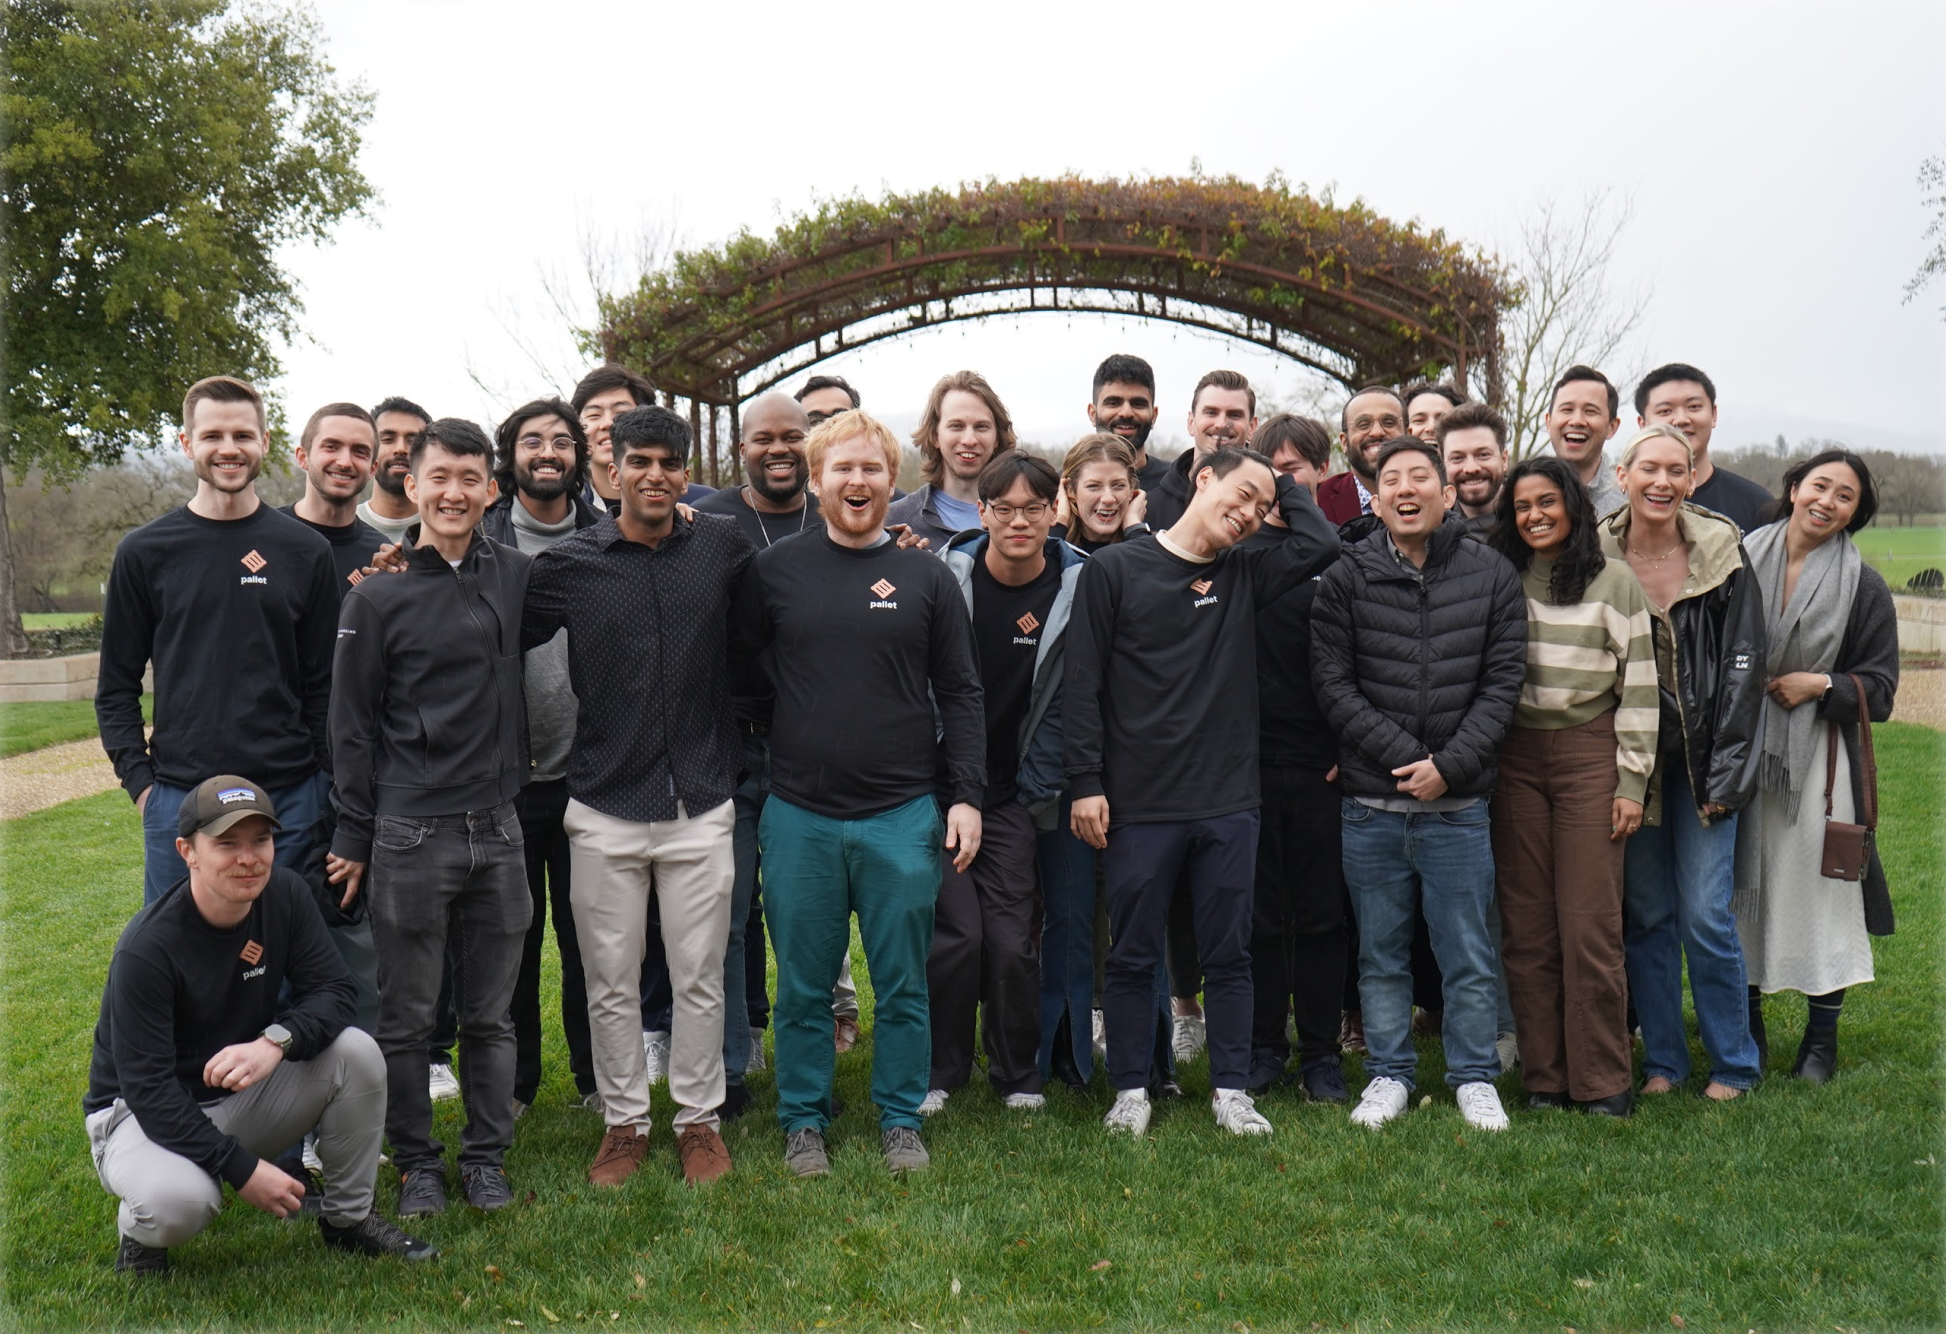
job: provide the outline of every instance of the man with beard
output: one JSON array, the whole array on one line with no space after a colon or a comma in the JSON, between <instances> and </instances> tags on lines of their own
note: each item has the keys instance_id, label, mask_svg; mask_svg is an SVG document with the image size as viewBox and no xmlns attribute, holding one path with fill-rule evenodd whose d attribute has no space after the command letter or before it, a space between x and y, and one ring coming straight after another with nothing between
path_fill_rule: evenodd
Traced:
<instances>
[{"instance_id":1,"label":"man with beard","mask_svg":"<svg viewBox=\"0 0 1946 1334\"><path fill-rule=\"evenodd\" d=\"M804 458L804 442L813 424L798 401L778 391L759 397L741 414L739 451L747 479L746 485L719 489L696 506L697 512L727 515L738 522L756 550L765 550L785 539L824 526L816 506L808 502L808 472Z\"/></svg>"},{"instance_id":2,"label":"man with beard","mask_svg":"<svg viewBox=\"0 0 1946 1334\"><path fill-rule=\"evenodd\" d=\"M178 809L193 787L213 772L256 775L281 817L276 864L301 870L312 849L329 787L327 719L339 593L330 544L306 526L260 502L254 485L267 453L267 430L262 398L252 384L218 375L196 382L185 395L180 443L194 465L198 486L188 503L129 533L118 545L108 581L95 708L104 749L143 819L145 859L144 904L154 903L183 873L176 846ZM154 665L154 735L146 734L141 704L143 675Z\"/></svg>"},{"instance_id":3,"label":"man with beard","mask_svg":"<svg viewBox=\"0 0 1946 1334\"><path fill-rule=\"evenodd\" d=\"M561 970L561 1017L572 1076L583 1108L599 1108L591 1053L584 973L572 909L569 843L563 822L568 802L565 775L577 717L577 701L569 678L566 630L523 653L523 682L529 734L530 768L516 805L525 846L525 871L533 909L514 986L512 1010L516 1050L513 1093L517 1116L535 1101L542 1070L541 958L550 899ZM587 466L587 441L568 403L549 397L520 406L497 428L495 479L500 496L486 509L481 528L486 537L535 557L574 533L596 525L601 515L581 497Z\"/></svg>"},{"instance_id":4,"label":"man with beard","mask_svg":"<svg viewBox=\"0 0 1946 1334\"><path fill-rule=\"evenodd\" d=\"M1588 492L1597 518L1619 508L1626 501L1604 446L1619 428L1619 390L1599 370L1578 364L1569 368L1556 383L1544 424L1555 454L1573 467Z\"/></svg>"},{"instance_id":5,"label":"man with beard","mask_svg":"<svg viewBox=\"0 0 1946 1334\"><path fill-rule=\"evenodd\" d=\"M1316 503L1327 519L1338 526L1372 511L1372 495L1376 487L1375 462L1379 449L1390 439L1405 433L1405 408L1398 394L1385 385L1369 385L1357 391L1342 409L1339 445L1349 469L1325 480L1316 488Z\"/></svg>"},{"instance_id":6,"label":"man with beard","mask_svg":"<svg viewBox=\"0 0 1946 1334\"><path fill-rule=\"evenodd\" d=\"M1257 427L1255 393L1247 378L1238 372L1218 369L1205 374L1194 389L1187 424L1191 440L1190 448L1172 462L1153 487L1143 483L1148 496L1146 519L1154 531L1162 531L1182 518L1195 492L1194 477L1203 460L1218 449L1246 446Z\"/></svg>"},{"instance_id":7,"label":"man with beard","mask_svg":"<svg viewBox=\"0 0 1946 1334\"><path fill-rule=\"evenodd\" d=\"M1507 424L1499 413L1485 404L1464 404L1443 415L1435 428L1433 443L1442 451L1448 481L1455 491L1459 510L1468 532L1485 541L1497 527L1497 511L1502 487L1508 471Z\"/></svg>"},{"instance_id":8,"label":"man with beard","mask_svg":"<svg viewBox=\"0 0 1946 1334\"><path fill-rule=\"evenodd\" d=\"M402 544L406 530L419 521L418 510L405 494L405 479L410 470L409 452L433 419L422 407L402 397L394 396L381 401L371 414L377 437L373 477L375 488L369 500L357 506L357 518L382 535L388 544Z\"/></svg>"},{"instance_id":9,"label":"man with beard","mask_svg":"<svg viewBox=\"0 0 1946 1334\"><path fill-rule=\"evenodd\" d=\"M912 440L919 451L925 484L891 506L885 522L907 525L938 554L957 533L981 527L976 480L991 458L1015 447L1016 437L1008 412L991 385L979 373L964 370L942 377L934 386Z\"/></svg>"},{"instance_id":10,"label":"man with beard","mask_svg":"<svg viewBox=\"0 0 1946 1334\"><path fill-rule=\"evenodd\" d=\"M611 477L612 452L609 435L615 418L629 410L657 404L655 390L645 378L624 366L610 362L590 372L578 382L571 396L572 406L587 437L589 458L584 499L613 516L621 512L620 487ZM714 492L713 488L688 482L679 498L692 503Z\"/></svg>"},{"instance_id":11,"label":"man with beard","mask_svg":"<svg viewBox=\"0 0 1946 1334\"><path fill-rule=\"evenodd\" d=\"M1135 460L1139 489L1153 493L1171 469L1171 462L1149 457L1145 447L1159 415L1153 368L1142 358L1118 353L1105 359L1095 371L1087 414L1096 431L1115 434L1127 444Z\"/></svg>"},{"instance_id":12,"label":"man with beard","mask_svg":"<svg viewBox=\"0 0 1946 1334\"><path fill-rule=\"evenodd\" d=\"M1466 403L1464 395L1453 386L1422 381L1407 388L1403 396L1406 415L1406 432L1429 442L1435 442L1437 427L1444 416Z\"/></svg>"},{"instance_id":13,"label":"man with beard","mask_svg":"<svg viewBox=\"0 0 1946 1334\"><path fill-rule=\"evenodd\" d=\"M771 732L772 786L758 829L779 979L775 1009L778 1118L787 1135L786 1164L799 1177L829 1172L824 1132L833 1115L829 998L856 914L877 997L872 1096L879 1109L883 1153L893 1173L923 1168L929 1160L918 1133L929 1072L929 1012L926 968L941 881L942 805L943 845L963 872L979 851L986 770L982 696L965 602L945 561L899 547L883 530L900 451L891 431L859 410L824 422L806 441L807 460L817 485L826 530L759 552L736 604L738 638L755 654L769 653L776 698ZM965 389L965 396L983 404L991 390ZM943 771L949 791L942 799L934 786Z\"/></svg>"}]
</instances>

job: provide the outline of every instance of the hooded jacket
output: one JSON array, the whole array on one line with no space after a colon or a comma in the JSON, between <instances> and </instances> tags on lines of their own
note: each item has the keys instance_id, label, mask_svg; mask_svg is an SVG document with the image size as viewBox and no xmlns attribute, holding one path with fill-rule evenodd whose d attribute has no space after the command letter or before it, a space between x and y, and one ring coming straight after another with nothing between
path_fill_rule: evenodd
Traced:
<instances>
[{"instance_id":1,"label":"hooded jacket","mask_svg":"<svg viewBox=\"0 0 1946 1334\"><path fill-rule=\"evenodd\" d=\"M1511 721L1526 672L1526 603L1518 575L1506 560L1468 535L1456 514L1428 538L1425 564L1416 572L1403 565L1383 527L1354 542L1322 577L1313 610L1312 657L1317 699L1340 742L1340 787L1347 796L1399 797L1394 770L1431 755L1451 797L1488 796L1497 778L1497 752Z\"/></svg>"},{"instance_id":2,"label":"hooded jacket","mask_svg":"<svg viewBox=\"0 0 1946 1334\"><path fill-rule=\"evenodd\" d=\"M1045 545L1046 559L1061 571L1060 586L1050 610L1036 654L1033 685L1020 734L1018 752L1021 758L1016 780L1021 803L1029 807L1038 828L1047 832L1055 827L1059 798L1064 785L1061 698L1065 659L1065 633L1072 611L1076 587L1088 556L1061 540L1050 536ZM974 564L983 557L989 537L983 530L953 538L941 554L956 579L972 613Z\"/></svg>"},{"instance_id":3,"label":"hooded jacket","mask_svg":"<svg viewBox=\"0 0 1946 1334\"><path fill-rule=\"evenodd\" d=\"M503 495L486 509L478 528L482 535L505 547L517 547L517 541L512 515L512 505L516 502L514 494L510 492ZM576 493L570 495L576 532L594 526L605 512L592 505L580 494Z\"/></svg>"},{"instance_id":4,"label":"hooded jacket","mask_svg":"<svg viewBox=\"0 0 1946 1334\"><path fill-rule=\"evenodd\" d=\"M1748 802L1757 788L1767 639L1762 598L1734 521L1688 502L1676 518L1682 539L1691 544L1689 577L1666 617L1655 617L1660 701L1660 756L1650 786L1644 821L1661 822L1661 778L1667 763L1685 763L1700 820L1711 823L1705 808L1713 804L1733 813ZM1631 510L1625 506L1597 522L1604 556L1625 563ZM1672 694L1659 664L1673 646L1677 687Z\"/></svg>"}]
</instances>

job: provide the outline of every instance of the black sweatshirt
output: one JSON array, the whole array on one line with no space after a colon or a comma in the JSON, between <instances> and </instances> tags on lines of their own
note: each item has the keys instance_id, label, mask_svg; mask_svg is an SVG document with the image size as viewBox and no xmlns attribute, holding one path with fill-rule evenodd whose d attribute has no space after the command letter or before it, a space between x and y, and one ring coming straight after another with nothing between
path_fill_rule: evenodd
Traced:
<instances>
[{"instance_id":1,"label":"black sweatshirt","mask_svg":"<svg viewBox=\"0 0 1946 1334\"><path fill-rule=\"evenodd\" d=\"M1181 559L1148 534L1106 548L1090 559L1079 580L1064 681L1065 765L1073 798L1107 795L1111 821L1165 822L1215 817L1258 806L1258 715L1255 623L1259 610L1337 558L1339 539L1304 489L1279 476L1277 501L1290 529L1275 545L1234 545L1206 564Z\"/></svg>"},{"instance_id":2,"label":"black sweatshirt","mask_svg":"<svg viewBox=\"0 0 1946 1334\"><path fill-rule=\"evenodd\" d=\"M327 711L339 595L330 544L303 524L262 503L250 516L237 520L206 520L183 506L126 535L118 545L108 583L96 704L101 739L119 780L133 799L157 779L187 788L216 773L240 774L274 790L303 780L328 765ZM145 739L140 700L143 673L154 662L154 737Z\"/></svg>"},{"instance_id":3,"label":"black sweatshirt","mask_svg":"<svg viewBox=\"0 0 1946 1334\"><path fill-rule=\"evenodd\" d=\"M363 579L362 570L371 565L373 556L387 539L375 529L355 517L350 525L334 526L318 524L297 514L295 504L279 508L278 512L288 515L330 543L336 576L335 592L341 606L343 595ZM334 624L337 609L333 607Z\"/></svg>"},{"instance_id":4,"label":"black sweatshirt","mask_svg":"<svg viewBox=\"0 0 1946 1334\"><path fill-rule=\"evenodd\" d=\"M357 991L302 878L287 868L275 868L245 920L230 929L212 926L197 908L186 878L134 917L120 936L110 965L97 1025L84 1113L92 1113L124 1099L147 1138L240 1189L250 1179L259 1157L216 1127L199 1108L231 1095L203 1082L205 1064L222 1048L253 1041L273 1022L293 1035L285 1060L312 1060L353 1022Z\"/></svg>"},{"instance_id":5,"label":"black sweatshirt","mask_svg":"<svg viewBox=\"0 0 1946 1334\"><path fill-rule=\"evenodd\" d=\"M772 789L781 798L820 815L848 821L881 813L934 791L943 746L949 801L981 807L986 774L982 698L966 602L950 569L936 556L917 549L901 550L889 539L865 551L842 546L819 532L798 537L757 554L736 603L737 631L745 651L768 652L776 698L771 737ZM944 738L935 729L935 700Z\"/></svg>"},{"instance_id":6,"label":"black sweatshirt","mask_svg":"<svg viewBox=\"0 0 1946 1334\"><path fill-rule=\"evenodd\" d=\"M1315 576L1261 607L1256 624L1259 719L1259 763L1261 768L1292 768L1327 772L1338 763L1338 740L1316 699L1311 678L1311 613L1320 583ZM1269 546L1283 541L1283 532L1267 524L1246 542L1251 548Z\"/></svg>"},{"instance_id":7,"label":"black sweatshirt","mask_svg":"<svg viewBox=\"0 0 1946 1334\"><path fill-rule=\"evenodd\" d=\"M751 542L753 549L761 551L800 533L823 530L824 523L815 497L807 491L800 495L800 507L794 511L782 514L760 513L747 504L742 486L729 486L716 491L693 505L697 512L723 515L735 519Z\"/></svg>"},{"instance_id":8,"label":"black sweatshirt","mask_svg":"<svg viewBox=\"0 0 1946 1334\"><path fill-rule=\"evenodd\" d=\"M1056 561L1048 560L1041 574L1021 587L1002 584L988 571L984 549L972 559L973 631L982 686L986 731L987 775L985 802L989 808L1014 799L1017 793L1017 775L1020 765L1020 735L1030 704L1041 635L1062 582L1062 569Z\"/></svg>"}]
</instances>

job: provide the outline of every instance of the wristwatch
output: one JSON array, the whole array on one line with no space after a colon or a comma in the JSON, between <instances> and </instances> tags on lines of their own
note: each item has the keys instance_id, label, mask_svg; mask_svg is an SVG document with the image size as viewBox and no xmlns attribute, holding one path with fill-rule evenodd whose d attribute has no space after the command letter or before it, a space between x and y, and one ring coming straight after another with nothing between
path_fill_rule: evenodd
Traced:
<instances>
[{"instance_id":1,"label":"wristwatch","mask_svg":"<svg viewBox=\"0 0 1946 1334\"><path fill-rule=\"evenodd\" d=\"M288 1055L293 1039L292 1034L280 1024L272 1023L262 1031L261 1036L275 1044L284 1054Z\"/></svg>"}]
</instances>

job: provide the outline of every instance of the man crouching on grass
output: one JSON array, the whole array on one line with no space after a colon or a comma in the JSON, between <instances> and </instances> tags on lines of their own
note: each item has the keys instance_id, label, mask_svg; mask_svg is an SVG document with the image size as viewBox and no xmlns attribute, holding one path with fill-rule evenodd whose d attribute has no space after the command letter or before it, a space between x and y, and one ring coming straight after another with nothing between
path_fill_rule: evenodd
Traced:
<instances>
[{"instance_id":1,"label":"man crouching on grass","mask_svg":"<svg viewBox=\"0 0 1946 1334\"><path fill-rule=\"evenodd\" d=\"M374 1039L352 1026L356 990L301 877L273 864L276 814L261 785L227 774L200 783L181 807L176 847L189 873L126 926L112 958L96 1032L84 1113L92 1156L104 1189L120 1199L118 1270L150 1275L167 1270L167 1250L196 1236L220 1211L225 1180L245 1201L282 1218L302 1210L307 1187L266 1160L314 1127L326 1177L319 1219L323 1241L337 1249L423 1261L438 1254L374 1212L374 1185L385 1112L385 1067Z\"/></svg>"}]
</instances>

